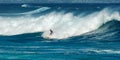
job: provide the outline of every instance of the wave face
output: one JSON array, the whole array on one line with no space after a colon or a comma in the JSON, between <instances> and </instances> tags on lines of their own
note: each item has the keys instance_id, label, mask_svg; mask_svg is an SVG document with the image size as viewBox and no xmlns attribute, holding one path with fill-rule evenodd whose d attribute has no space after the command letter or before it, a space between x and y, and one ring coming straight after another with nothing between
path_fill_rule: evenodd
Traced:
<instances>
[{"instance_id":1,"label":"wave face","mask_svg":"<svg viewBox=\"0 0 120 60\"><path fill-rule=\"evenodd\" d=\"M120 21L120 17L119 10L116 6L115 8L110 7L100 8L102 7L97 7L95 8L99 10L98 11L94 11L94 10L91 12L88 10L84 12L81 12L80 7L74 8L70 8L66 9L62 7L40 7L35 10L22 13L20 14L25 14L24 15L16 17L12 17L8 16L6 17L1 16L0 19L0 25L1 23L0 30L0 34L3 35L13 35L26 33L43 32L42 36L44 37L48 36L50 32L49 31L51 28L54 32L54 34L50 36L50 38L61 39L70 37L74 36L78 36L95 30L97 29L107 22L112 20L116 20ZM42 14L39 16L33 16L33 14ZM72 11L68 11L72 9L77 11L78 12ZM31 9L33 7L32 5ZM17 13L19 14L21 13ZM27 6L26 7L27 9ZM30 6L29 7L30 9ZM59 10L61 11L58 11ZM45 13L46 12L48 13Z\"/></svg>"}]
</instances>

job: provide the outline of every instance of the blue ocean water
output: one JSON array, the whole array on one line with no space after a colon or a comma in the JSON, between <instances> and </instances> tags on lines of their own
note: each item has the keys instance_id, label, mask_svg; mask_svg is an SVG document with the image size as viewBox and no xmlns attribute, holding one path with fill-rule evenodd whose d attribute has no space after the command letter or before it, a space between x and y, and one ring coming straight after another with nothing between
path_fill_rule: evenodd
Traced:
<instances>
[{"instance_id":1,"label":"blue ocean water","mask_svg":"<svg viewBox=\"0 0 120 60\"><path fill-rule=\"evenodd\" d=\"M120 58L120 8L120 4L0 4L0 60L114 60L119 60ZM52 29L54 33L50 36L49 35L50 34L50 29ZM48 35L49 39L48 38L47 39Z\"/></svg>"}]
</instances>

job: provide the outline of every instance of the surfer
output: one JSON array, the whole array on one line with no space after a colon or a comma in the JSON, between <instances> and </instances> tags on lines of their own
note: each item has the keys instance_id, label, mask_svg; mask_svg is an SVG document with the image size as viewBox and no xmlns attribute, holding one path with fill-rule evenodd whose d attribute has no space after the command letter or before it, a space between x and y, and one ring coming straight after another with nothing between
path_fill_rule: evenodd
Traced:
<instances>
[{"instance_id":1,"label":"surfer","mask_svg":"<svg viewBox=\"0 0 120 60\"><path fill-rule=\"evenodd\" d=\"M52 36L53 32L53 30L52 29L48 30L50 31L50 34L45 37L48 39Z\"/></svg>"},{"instance_id":2,"label":"surfer","mask_svg":"<svg viewBox=\"0 0 120 60\"><path fill-rule=\"evenodd\" d=\"M53 33L53 30L51 28L50 30L50 35L54 34Z\"/></svg>"}]
</instances>

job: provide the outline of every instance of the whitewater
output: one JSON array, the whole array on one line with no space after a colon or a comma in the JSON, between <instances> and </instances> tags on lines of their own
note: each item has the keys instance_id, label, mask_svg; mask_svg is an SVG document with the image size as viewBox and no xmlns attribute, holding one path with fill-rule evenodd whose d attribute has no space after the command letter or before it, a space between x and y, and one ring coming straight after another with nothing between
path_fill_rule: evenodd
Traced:
<instances>
[{"instance_id":1,"label":"whitewater","mask_svg":"<svg viewBox=\"0 0 120 60\"><path fill-rule=\"evenodd\" d=\"M52 29L54 32L54 34L49 37L52 39L62 39L74 36L78 36L95 30L97 29L107 22L112 20L116 20L120 21L120 16L119 11L115 10L116 9L109 8L107 7L99 11L93 12L89 14L87 14L83 12L84 13L79 13L79 15L75 15L73 12L69 12L65 13L65 11L58 11L60 12L54 11L50 12L46 14L41 15L36 17L33 16L33 14L38 13L40 13L50 9L50 7L41 7L37 9L32 11L21 13L15 13L18 14L23 14L22 16L16 17L5 17L1 16L0 19L0 25L1 23L0 30L0 35L14 35L26 33L43 32L42 36L45 38L45 37L49 35L50 31L48 30Z\"/></svg>"}]
</instances>

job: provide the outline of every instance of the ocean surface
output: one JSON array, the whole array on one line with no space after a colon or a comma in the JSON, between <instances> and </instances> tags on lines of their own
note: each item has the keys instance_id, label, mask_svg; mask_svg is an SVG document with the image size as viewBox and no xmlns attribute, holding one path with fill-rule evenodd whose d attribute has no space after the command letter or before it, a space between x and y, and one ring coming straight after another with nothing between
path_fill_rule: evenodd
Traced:
<instances>
[{"instance_id":1,"label":"ocean surface","mask_svg":"<svg viewBox=\"0 0 120 60\"><path fill-rule=\"evenodd\" d=\"M0 60L120 60L120 4L94 4L90 3L92 4L0 4ZM53 34L49 36L50 32L50 28L51 29L53 30Z\"/></svg>"}]
</instances>

